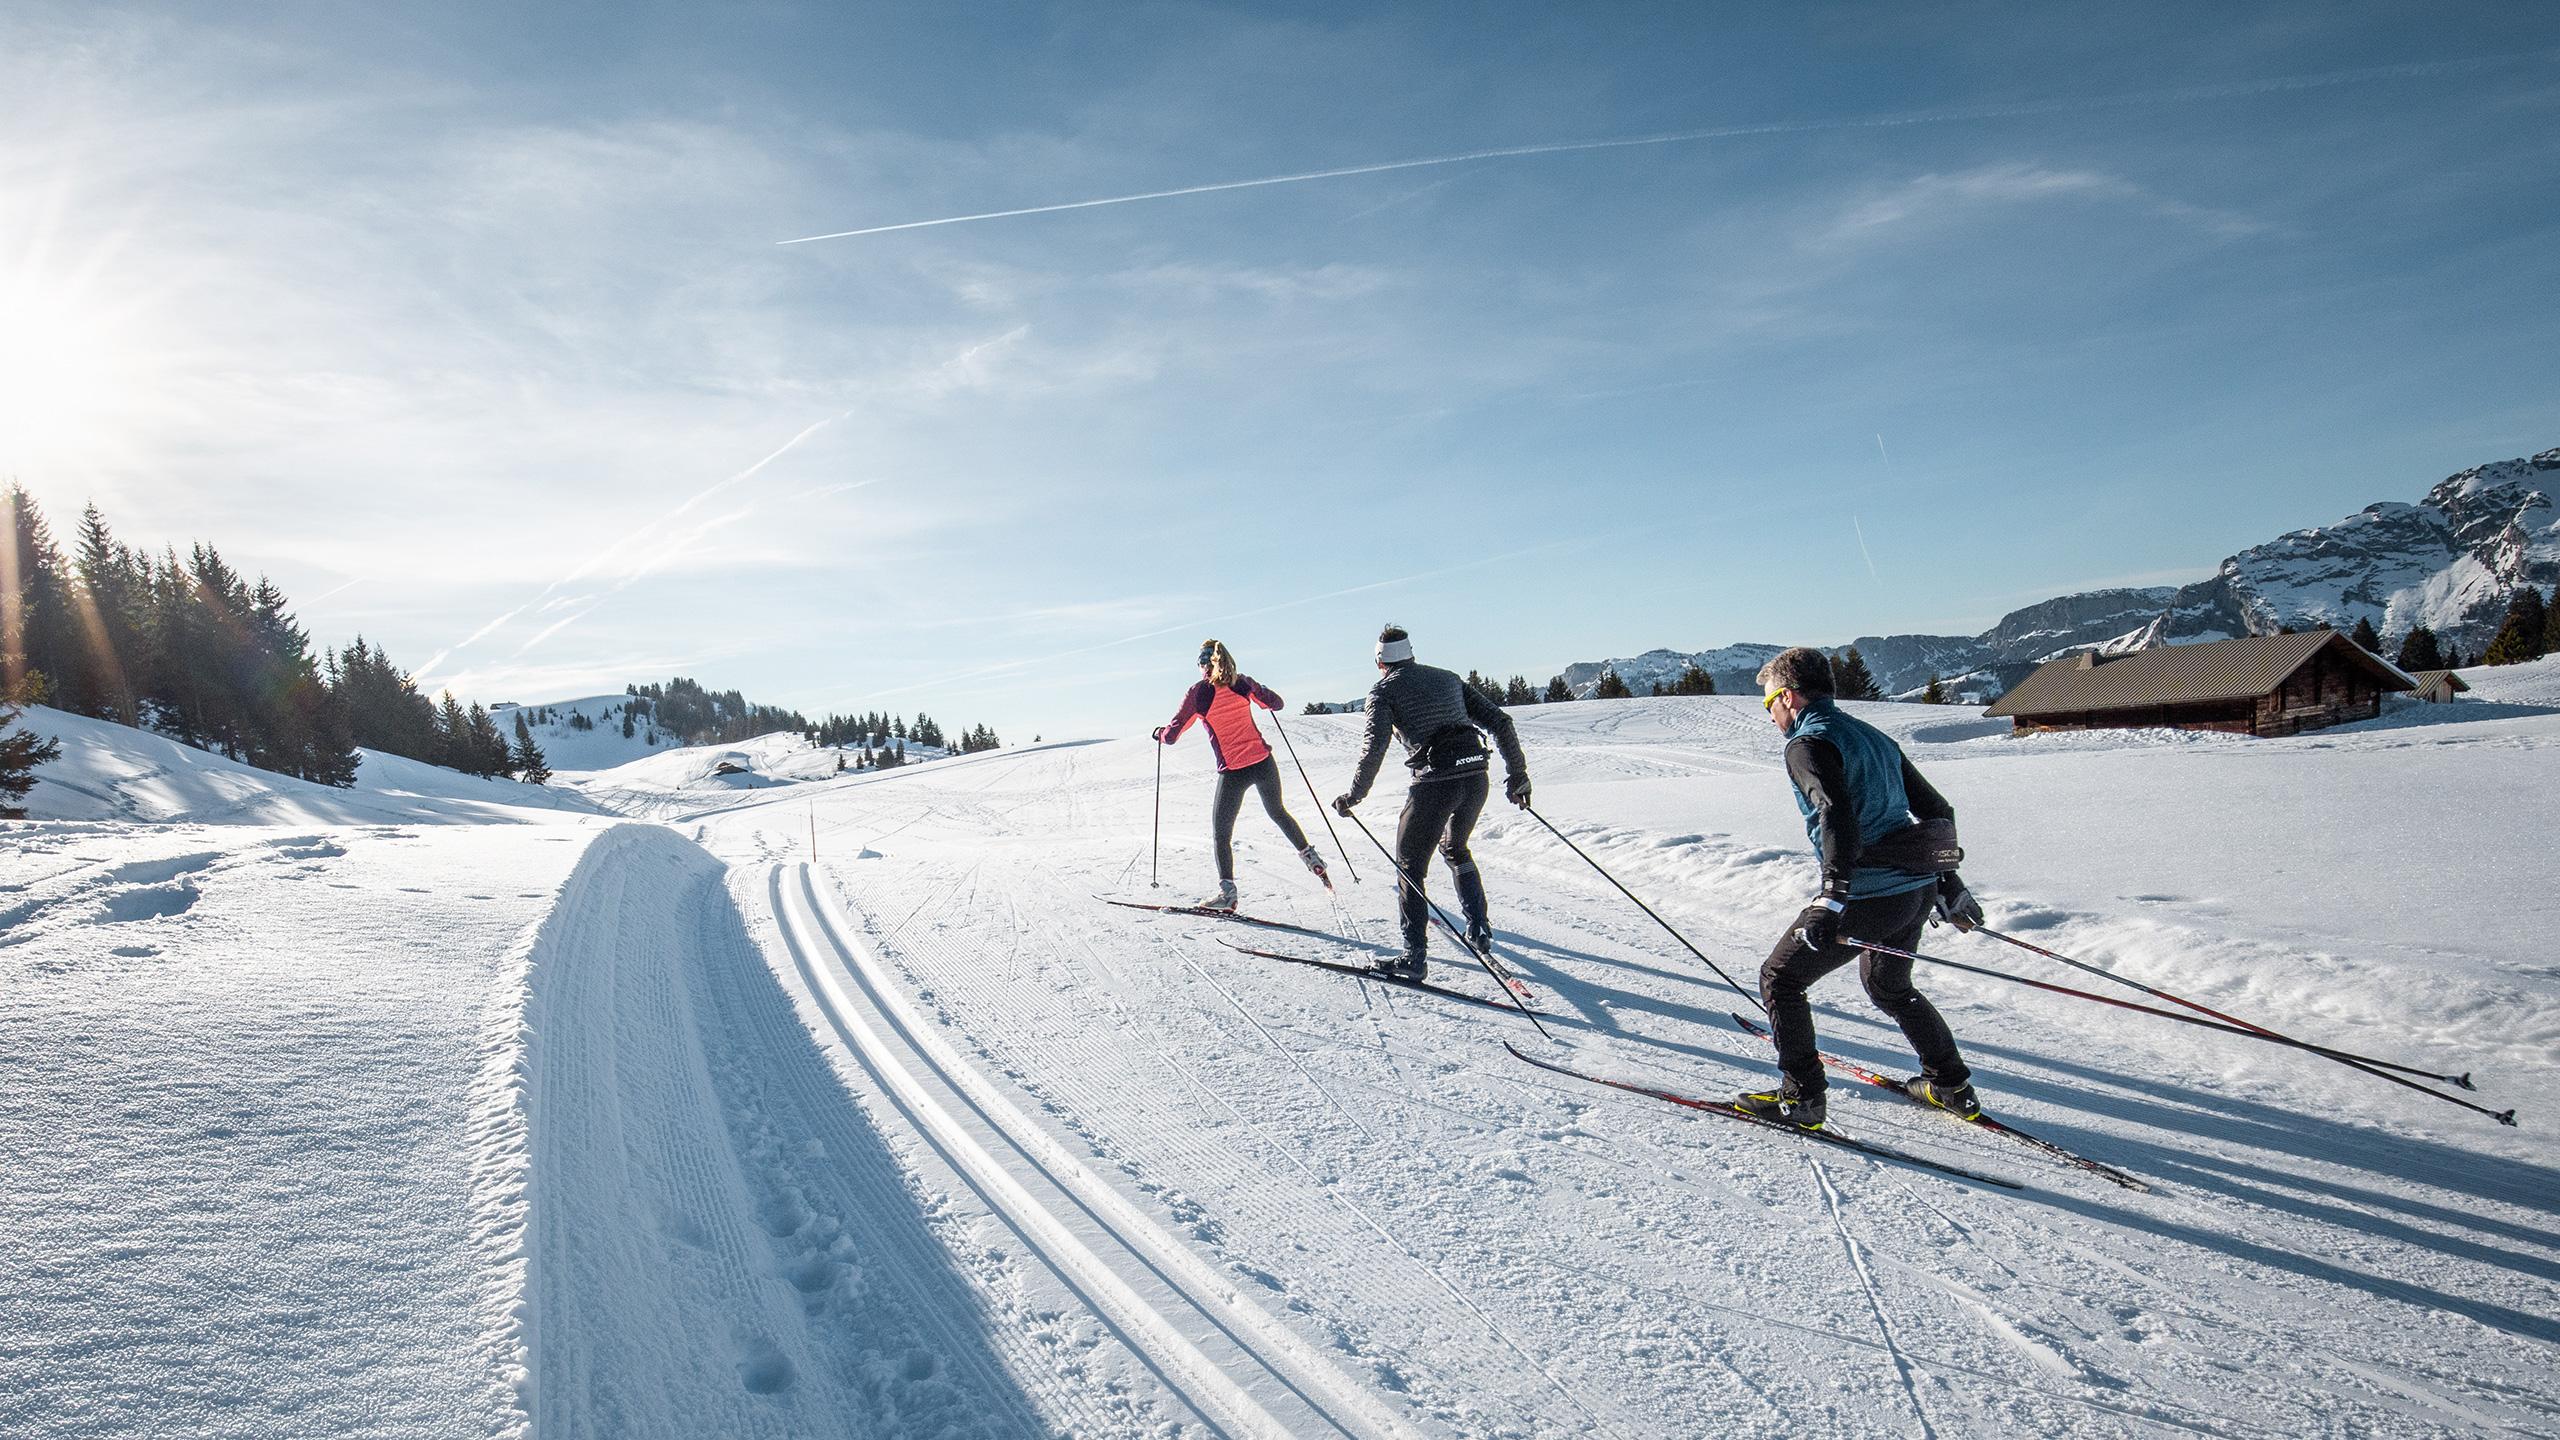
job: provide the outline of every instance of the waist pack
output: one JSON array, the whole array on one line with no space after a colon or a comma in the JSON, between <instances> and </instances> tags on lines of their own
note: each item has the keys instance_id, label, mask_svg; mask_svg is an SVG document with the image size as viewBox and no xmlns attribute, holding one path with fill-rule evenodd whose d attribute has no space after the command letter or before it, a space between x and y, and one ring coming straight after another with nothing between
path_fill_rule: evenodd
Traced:
<instances>
[{"instance_id":1,"label":"waist pack","mask_svg":"<svg viewBox=\"0 0 2560 1440\"><path fill-rule=\"evenodd\" d=\"M1485 765L1489 753L1482 735L1472 724L1461 724L1447 727L1436 733L1408 758L1408 767L1416 773L1454 769L1479 768Z\"/></svg>"},{"instance_id":2,"label":"waist pack","mask_svg":"<svg viewBox=\"0 0 2560 1440\"><path fill-rule=\"evenodd\" d=\"M1953 820L1921 820L1887 835L1863 849L1858 858L1860 866L1877 866L1916 875L1939 874L1959 868L1963 854Z\"/></svg>"}]
</instances>

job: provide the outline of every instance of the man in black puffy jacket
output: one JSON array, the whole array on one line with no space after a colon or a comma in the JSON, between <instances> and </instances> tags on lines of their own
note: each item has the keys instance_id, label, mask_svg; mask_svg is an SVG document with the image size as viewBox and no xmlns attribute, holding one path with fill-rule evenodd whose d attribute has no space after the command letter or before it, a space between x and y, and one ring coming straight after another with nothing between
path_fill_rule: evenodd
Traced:
<instances>
[{"instance_id":1,"label":"man in black puffy jacket","mask_svg":"<svg viewBox=\"0 0 2560 1440\"><path fill-rule=\"evenodd\" d=\"M1344 817L1367 796L1381 766L1390 734L1403 741L1412 778L1397 835L1403 956L1378 968L1401 979L1425 978L1429 916L1423 885L1431 851L1437 847L1452 871L1464 915L1468 943L1481 953L1490 951L1491 933L1484 887L1467 844L1489 793L1487 731L1501 751L1507 774L1505 793L1512 803L1526 808L1531 794L1525 759L1511 719L1498 705L1450 671L1416 664L1407 631L1391 624L1381 631L1374 656L1381 676L1366 699L1366 733L1351 789L1332 803Z\"/></svg>"}]
</instances>

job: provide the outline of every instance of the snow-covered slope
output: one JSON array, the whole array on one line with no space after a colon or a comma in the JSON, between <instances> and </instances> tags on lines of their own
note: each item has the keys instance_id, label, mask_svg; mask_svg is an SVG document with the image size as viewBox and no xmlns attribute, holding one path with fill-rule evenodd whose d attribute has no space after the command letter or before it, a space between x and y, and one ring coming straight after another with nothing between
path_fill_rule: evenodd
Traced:
<instances>
[{"instance_id":1,"label":"snow-covered slope","mask_svg":"<svg viewBox=\"0 0 2560 1440\"><path fill-rule=\"evenodd\" d=\"M397 756L364 750L356 784L347 790L323 786L249 766L138 729L36 706L24 712L22 725L61 744L60 758L37 768L26 806L31 819L306 825L521 822L547 812L599 813L596 807L570 791L469 776Z\"/></svg>"},{"instance_id":2,"label":"snow-covered slope","mask_svg":"<svg viewBox=\"0 0 2560 1440\"><path fill-rule=\"evenodd\" d=\"M2010 738L2001 722L1928 706L1867 706L1959 807L1970 876L2001 928L2251 1020L2433 1070L2470 1070L2519 1131L2304 1054L1946 971L1926 973L1997 1114L2150 1179L2136 1194L1864 1087L1832 1091L1842 1131L2019 1180L2019 1193L1969 1185L1530 1069L1502 1045L1705 1095L1766 1079L1770 1057L1726 1012L1750 1008L1533 818L1496 803L1476 840L1500 946L1540 995L1552 1042L1514 1015L1237 953L1223 939L1356 964L1392 946L1392 889L1358 824L1328 897L1256 813L1237 836L1247 907L1313 936L1099 905L1094 893L1177 900L1209 886L1207 769L1173 756L1154 850L1156 749L1139 740L1015 750L795 787L690 794L681 823L287 832L58 823L0 830L0 1079L0 1152L26 1156L0 1206L0 1434L1191 1435L2506 1435L2560 1431L2560 985L2543 940L2560 922L2547 810L2560 770L2560 661L2469 674L2481 698L2284 741L2137 731ZM1743 981L1816 882L1767 719L1751 696L1541 706L1518 712L1543 816ZM1890 1070L1910 1056L1844 972L1815 992L1828 1046ZM1320 786L1348 772L1358 720L1308 716L1290 732ZM2065 984L2104 985L1980 938L1932 932L1924 949ZM1433 978L1484 997L1491 985L1441 945ZM1390 789L1359 814L1383 835L1399 801Z\"/></svg>"},{"instance_id":3,"label":"snow-covered slope","mask_svg":"<svg viewBox=\"0 0 2560 1440\"><path fill-rule=\"evenodd\" d=\"M498 705L491 712L501 734L512 739L515 715L525 714L530 734L542 751L547 765L554 771L591 771L608 769L676 747L682 742L658 729L652 720L631 708L631 696L618 694L530 705ZM633 732L626 737L622 729L628 710Z\"/></svg>"}]
</instances>

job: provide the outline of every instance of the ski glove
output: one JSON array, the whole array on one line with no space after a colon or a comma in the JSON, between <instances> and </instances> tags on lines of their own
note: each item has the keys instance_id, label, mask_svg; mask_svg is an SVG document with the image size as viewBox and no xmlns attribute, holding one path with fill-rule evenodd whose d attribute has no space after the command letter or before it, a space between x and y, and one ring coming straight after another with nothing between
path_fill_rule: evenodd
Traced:
<instances>
[{"instance_id":1,"label":"ski glove","mask_svg":"<svg viewBox=\"0 0 2560 1440\"><path fill-rule=\"evenodd\" d=\"M1984 911L1956 871L1949 871L1939 875L1934 906L1934 917L1937 921L1954 926L1961 934L1985 923Z\"/></svg>"},{"instance_id":2,"label":"ski glove","mask_svg":"<svg viewBox=\"0 0 2560 1440\"><path fill-rule=\"evenodd\" d=\"M1816 950L1827 949L1837 941L1839 934L1839 911L1831 901L1818 901L1804 908L1798 918L1794 932L1808 948Z\"/></svg>"},{"instance_id":3,"label":"ski glove","mask_svg":"<svg viewBox=\"0 0 2560 1440\"><path fill-rule=\"evenodd\" d=\"M1347 818L1352 816L1355 804L1350 794L1346 793L1337 796L1332 803L1333 810L1339 815Z\"/></svg>"},{"instance_id":4,"label":"ski glove","mask_svg":"<svg viewBox=\"0 0 2560 1440\"><path fill-rule=\"evenodd\" d=\"M1151 733L1151 737L1156 743L1160 744L1164 743L1164 727L1160 726L1154 729Z\"/></svg>"},{"instance_id":5,"label":"ski glove","mask_svg":"<svg viewBox=\"0 0 2560 1440\"><path fill-rule=\"evenodd\" d=\"M1517 807L1527 809L1531 802L1531 782L1525 773L1514 772L1507 777L1505 785L1505 797Z\"/></svg>"}]
</instances>

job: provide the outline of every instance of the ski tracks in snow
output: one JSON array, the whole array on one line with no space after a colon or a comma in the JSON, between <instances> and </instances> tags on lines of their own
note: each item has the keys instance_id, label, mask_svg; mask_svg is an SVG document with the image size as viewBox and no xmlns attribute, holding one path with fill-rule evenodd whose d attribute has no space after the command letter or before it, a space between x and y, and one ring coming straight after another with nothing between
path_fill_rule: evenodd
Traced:
<instances>
[{"instance_id":1,"label":"ski tracks in snow","mask_svg":"<svg viewBox=\"0 0 2560 1440\"><path fill-rule=\"evenodd\" d=\"M838 1042L916 1139L1117 1337L1192 1415L1218 1433L1237 1436L1414 1435L1415 1428L1339 1370L1332 1361L1257 1306L1025 1115L916 1014L847 916L805 865L772 869L767 889L790 961Z\"/></svg>"}]
</instances>

